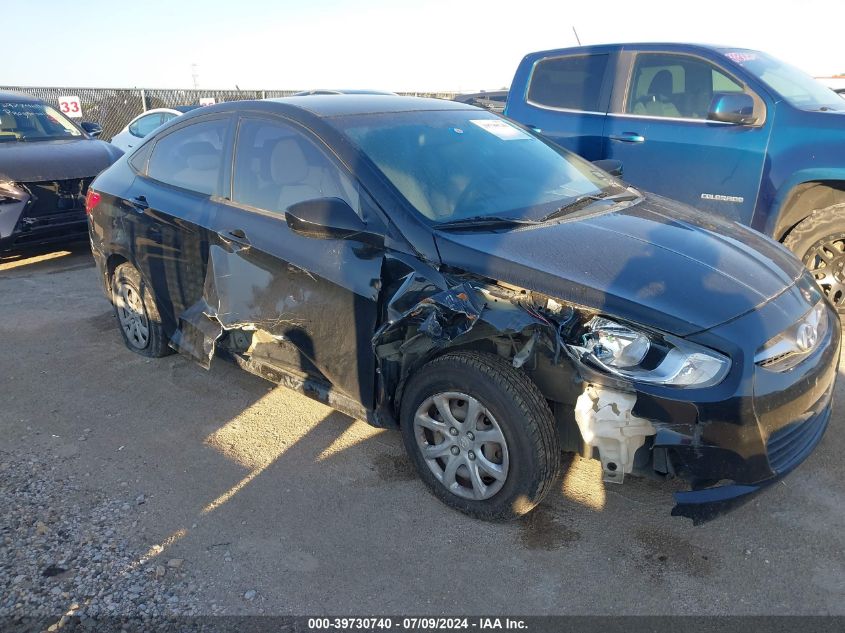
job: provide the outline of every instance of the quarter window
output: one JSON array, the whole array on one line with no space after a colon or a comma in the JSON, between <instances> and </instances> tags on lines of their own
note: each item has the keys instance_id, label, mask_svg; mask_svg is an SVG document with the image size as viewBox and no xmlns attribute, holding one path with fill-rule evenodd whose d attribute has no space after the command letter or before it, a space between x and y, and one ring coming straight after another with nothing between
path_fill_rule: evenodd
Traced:
<instances>
[{"instance_id":1,"label":"quarter window","mask_svg":"<svg viewBox=\"0 0 845 633\"><path fill-rule=\"evenodd\" d=\"M217 194L223 155L224 140L229 121L225 118L199 122L176 130L157 141L150 157L147 170L148 176L164 183L176 186L200 193L210 195Z\"/></svg>"},{"instance_id":2,"label":"quarter window","mask_svg":"<svg viewBox=\"0 0 845 633\"><path fill-rule=\"evenodd\" d=\"M232 198L235 202L271 212L281 213L294 204L307 200L330 197L335 197L345 200L354 210L359 211L357 190L353 183L321 149L295 128L282 122L258 118L245 118L240 122L234 165Z\"/></svg>"},{"instance_id":3,"label":"quarter window","mask_svg":"<svg viewBox=\"0 0 845 633\"><path fill-rule=\"evenodd\" d=\"M626 112L639 115L675 118L706 119L715 93L725 92L745 92L740 84L707 61L688 56L665 54L639 54L636 60L629 90Z\"/></svg>"},{"instance_id":4,"label":"quarter window","mask_svg":"<svg viewBox=\"0 0 845 633\"><path fill-rule=\"evenodd\" d=\"M601 90L608 61L608 54L563 57L546 59L537 63L533 70L528 91L528 101L539 105L556 108L586 111L605 111L600 101Z\"/></svg>"}]
</instances>

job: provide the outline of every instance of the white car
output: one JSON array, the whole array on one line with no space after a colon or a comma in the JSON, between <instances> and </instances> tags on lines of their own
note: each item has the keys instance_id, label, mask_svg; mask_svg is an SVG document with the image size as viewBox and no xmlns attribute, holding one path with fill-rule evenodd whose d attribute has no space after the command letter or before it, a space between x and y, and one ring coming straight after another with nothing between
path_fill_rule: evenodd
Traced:
<instances>
[{"instance_id":1,"label":"white car","mask_svg":"<svg viewBox=\"0 0 845 633\"><path fill-rule=\"evenodd\" d=\"M175 106L171 108L158 108L149 110L136 117L111 139L111 143L127 153L139 145L143 139L158 127L176 117L200 106Z\"/></svg>"}]
</instances>

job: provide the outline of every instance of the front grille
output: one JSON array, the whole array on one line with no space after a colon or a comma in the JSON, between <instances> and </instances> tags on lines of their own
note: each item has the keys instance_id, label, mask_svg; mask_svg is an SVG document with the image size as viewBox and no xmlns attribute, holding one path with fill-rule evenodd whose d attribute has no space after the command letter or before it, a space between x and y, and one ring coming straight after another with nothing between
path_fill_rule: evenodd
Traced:
<instances>
[{"instance_id":1,"label":"front grille","mask_svg":"<svg viewBox=\"0 0 845 633\"><path fill-rule=\"evenodd\" d=\"M27 224L27 218L34 219L44 216L53 216L59 214L76 212L84 209L84 198L92 178L48 181L39 182L23 183L30 194L31 198L20 221Z\"/></svg>"},{"instance_id":2,"label":"front grille","mask_svg":"<svg viewBox=\"0 0 845 633\"><path fill-rule=\"evenodd\" d=\"M772 469L777 473L785 472L793 467L805 457L819 441L825 430L830 416L830 409L826 407L807 420L789 425L774 432L767 441L768 458Z\"/></svg>"}]
</instances>

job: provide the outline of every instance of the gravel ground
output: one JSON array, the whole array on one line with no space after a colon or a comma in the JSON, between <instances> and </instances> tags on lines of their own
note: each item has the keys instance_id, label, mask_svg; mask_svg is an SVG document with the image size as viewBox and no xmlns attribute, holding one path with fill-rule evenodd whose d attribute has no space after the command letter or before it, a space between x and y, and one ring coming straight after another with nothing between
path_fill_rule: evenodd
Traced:
<instances>
[{"instance_id":1,"label":"gravel ground","mask_svg":"<svg viewBox=\"0 0 845 633\"><path fill-rule=\"evenodd\" d=\"M540 508L522 521L506 524L480 523L446 508L423 488L405 457L398 433L374 429L295 393L276 387L217 360L207 373L178 355L156 360L143 359L123 348L112 312L100 288L85 245L0 256L0 627L38 617L115 616L109 622L130 622L141 631L147 619L189 615L392 614L686 614L845 614L845 470L842 414L836 411L828 433L814 454L787 479L729 515L699 527L669 516L671 487L630 477L623 485L603 485L596 461L573 459L560 485Z\"/></svg>"},{"instance_id":2,"label":"gravel ground","mask_svg":"<svg viewBox=\"0 0 845 633\"><path fill-rule=\"evenodd\" d=\"M117 491L104 492L98 489L90 472L81 477L63 472L60 455L23 457L0 451L0 507L4 508L0 537L0 584L4 589L0 602L0 617L76 616L82 621L100 616L113 616L141 621L166 616L195 615L197 583L186 578L182 559L159 559L157 547L147 548L137 536L138 521L145 513L146 498L143 494L135 495L129 482L122 482Z\"/></svg>"}]
</instances>

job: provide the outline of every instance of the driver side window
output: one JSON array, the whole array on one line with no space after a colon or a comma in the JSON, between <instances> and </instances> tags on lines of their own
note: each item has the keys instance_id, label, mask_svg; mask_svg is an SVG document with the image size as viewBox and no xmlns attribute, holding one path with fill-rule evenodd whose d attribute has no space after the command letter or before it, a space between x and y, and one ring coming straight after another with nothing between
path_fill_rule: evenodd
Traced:
<instances>
[{"instance_id":1,"label":"driver side window","mask_svg":"<svg viewBox=\"0 0 845 633\"><path fill-rule=\"evenodd\" d=\"M712 64L704 60L690 56L656 53L647 53L637 55L628 94L626 112L630 114L671 118L706 119L715 93L744 92L743 87Z\"/></svg>"},{"instance_id":2,"label":"driver side window","mask_svg":"<svg viewBox=\"0 0 845 633\"><path fill-rule=\"evenodd\" d=\"M261 118L245 118L240 121L235 152L232 197L234 202L270 212L282 214L291 206L299 202L320 198L334 197L344 200L360 215L358 190L351 180L323 150L294 127L279 121Z\"/></svg>"}]
</instances>

